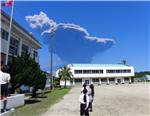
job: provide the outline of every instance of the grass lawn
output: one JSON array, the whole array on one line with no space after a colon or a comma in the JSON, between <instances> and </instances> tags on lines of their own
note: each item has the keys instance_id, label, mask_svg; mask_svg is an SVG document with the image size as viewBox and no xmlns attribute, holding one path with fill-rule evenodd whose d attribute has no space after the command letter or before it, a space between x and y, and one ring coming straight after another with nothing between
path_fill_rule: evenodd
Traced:
<instances>
[{"instance_id":1,"label":"grass lawn","mask_svg":"<svg viewBox=\"0 0 150 116\"><path fill-rule=\"evenodd\" d=\"M56 103L63 98L63 96L69 92L70 88L65 88L63 89L56 89L49 93L45 94L46 97L44 99L44 97L33 99L28 100L24 106L17 108L15 113L16 115L14 116L38 116L43 113L47 111L50 106Z\"/></svg>"}]
</instances>

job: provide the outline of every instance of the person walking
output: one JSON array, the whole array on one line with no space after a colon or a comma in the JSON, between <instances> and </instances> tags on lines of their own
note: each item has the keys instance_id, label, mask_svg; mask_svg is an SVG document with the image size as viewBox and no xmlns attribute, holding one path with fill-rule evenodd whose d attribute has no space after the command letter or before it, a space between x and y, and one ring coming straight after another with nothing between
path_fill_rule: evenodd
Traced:
<instances>
[{"instance_id":1,"label":"person walking","mask_svg":"<svg viewBox=\"0 0 150 116\"><path fill-rule=\"evenodd\" d=\"M81 94L79 99L80 103L80 116L89 116L88 105L89 107L89 96L87 94L87 89L83 89L82 93Z\"/></svg>"},{"instance_id":2,"label":"person walking","mask_svg":"<svg viewBox=\"0 0 150 116\"><path fill-rule=\"evenodd\" d=\"M2 63L1 61L0 70L0 80L1 92L1 96L0 97L3 102L3 107L2 112L3 112L7 111L6 106L7 106L7 102L8 90L8 84L10 80L10 74L2 72L2 70L4 67L3 61Z\"/></svg>"},{"instance_id":3,"label":"person walking","mask_svg":"<svg viewBox=\"0 0 150 116\"><path fill-rule=\"evenodd\" d=\"M94 85L92 84L91 83L88 90L89 102L89 107L88 108L89 112L92 112L93 110L92 104L94 99L94 93L95 95L94 90Z\"/></svg>"}]
</instances>

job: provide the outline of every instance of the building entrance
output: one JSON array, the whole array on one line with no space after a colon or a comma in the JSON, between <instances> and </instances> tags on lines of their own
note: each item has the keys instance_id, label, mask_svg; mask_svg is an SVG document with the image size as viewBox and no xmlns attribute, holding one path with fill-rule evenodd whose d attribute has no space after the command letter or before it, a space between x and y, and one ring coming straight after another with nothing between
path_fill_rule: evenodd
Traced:
<instances>
[{"instance_id":1,"label":"building entrance","mask_svg":"<svg viewBox=\"0 0 150 116\"><path fill-rule=\"evenodd\" d=\"M117 83L121 83L121 79L117 79Z\"/></svg>"},{"instance_id":2,"label":"building entrance","mask_svg":"<svg viewBox=\"0 0 150 116\"><path fill-rule=\"evenodd\" d=\"M89 85L89 80L85 80L85 84L88 85Z\"/></svg>"}]
</instances>

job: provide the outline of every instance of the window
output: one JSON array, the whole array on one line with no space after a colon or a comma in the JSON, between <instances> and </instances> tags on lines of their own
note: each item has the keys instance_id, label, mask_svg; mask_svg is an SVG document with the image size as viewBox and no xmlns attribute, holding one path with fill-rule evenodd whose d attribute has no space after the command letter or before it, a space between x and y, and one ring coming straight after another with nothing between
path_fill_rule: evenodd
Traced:
<instances>
[{"instance_id":1,"label":"window","mask_svg":"<svg viewBox=\"0 0 150 116\"><path fill-rule=\"evenodd\" d=\"M99 73L103 73L103 70L99 70Z\"/></svg>"},{"instance_id":2,"label":"window","mask_svg":"<svg viewBox=\"0 0 150 116\"><path fill-rule=\"evenodd\" d=\"M107 70L107 73L115 73L115 70Z\"/></svg>"},{"instance_id":3,"label":"window","mask_svg":"<svg viewBox=\"0 0 150 116\"><path fill-rule=\"evenodd\" d=\"M79 70L74 70L74 72L75 74L79 74Z\"/></svg>"},{"instance_id":4,"label":"window","mask_svg":"<svg viewBox=\"0 0 150 116\"><path fill-rule=\"evenodd\" d=\"M84 71L81 70L79 70L79 74L80 74Z\"/></svg>"},{"instance_id":5,"label":"window","mask_svg":"<svg viewBox=\"0 0 150 116\"><path fill-rule=\"evenodd\" d=\"M127 70L127 73L131 73L131 70Z\"/></svg>"},{"instance_id":6,"label":"window","mask_svg":"<svg viewBox=\"0 0 150 116\"><path fill-rule=\"evenodd\" d=\"M129 78L124 78L124 81L129 81Z\"/></svg>"},{"instance_id":7,"label":"window","mask_svg":"<svg viewBox=\"0 0 150 116\"><path fill-rule=\"evenodd\" d=\"M101 78L101 82L107 82L107 78Z\"/></svg>"},{"instance_id":8,"label":"window","mask_svg":"<svg viewBox=\"0 0 150 116\"><path fill-rule=\"evenodd\" d=\"M90 72L90 70L83 70L84 75L85 74L89 74Z\"/></svg>"},{"instance_id":9,"label":"window","mask_svg":"<svg viewBox=\"0 0 150 116\"><path fill-rule=\"evenodd\" d=\"M1 29L1 35L2 39L7 40L8 40L8 32L3 29Z\"/></svg>"},{"instance_id":10,"label":"window","mask_svg":"<svg viewBox=\"0 0 150 116\"><path fill-rule=\"evenodd\" d=\"M92 81L95 82L99 82L99 78L93 78Z\"/></svg>"},{"instance_id":11,"label":"window","mask_svg":"<svg viewBox=\"0 0 150 116\"><path fill-rule=\"evenodd\" d=\"M75 83L82 83L82 79L75 79Z\"/></svg>"},{"instance_id":12,"label":"window","mask_svg":"<svg viewBox=\"0 0 150 116\"><path fill-rule=\"evenodd\" d=\"M38 55L37 51L34 51L34 58L38 57Z\"/></svg>"},{"instance_id":13,"label":"window","mask_svg":"<svg viewBox=\"0 0 150 116\"><path fill-rule=\"evenodd\" d=\"M115 78L109 78L109 81L115 81Z\"/></svg>"},{"instance_id":14,"label":"window","mask_svg":"<svg viewBox=\"0 0 150 116\"><path fill-rule=\"evenodd\" d=\"M129 69L125 70L107 70L107 73L131 73L131 70L127 70Z\"/></svg>"},{"instance_id":15,"label":"window","mask_svg":"<svg viewBox=\"0 0 150 116\"><path fill-rule=\"evenodd\" d=\"M82 70L75 70L74 73L77 74L82 74Z\"/></svg>"},{"instance_id":16,"label":"window","mask_svg":"<svg viewBox=\"0 0 150 116\"><path fill-rule=\"evenodd\" d=\"M78 70L74 70L74 73L77 74L78 74Z\"/></svg>"},{"instance_id":17,"label":"window","mask_svg":"<svg viewBox=\"0 0 150 116\"><path fill-rule=\"evenodd\" d=\"M116 73L121 73L121 70L116 70Z\"/></svg>"},{"instance_id":18,"label":"window","mask_svg":"<svg viewBox=\"0 0 150 116\"><path fill-rule=\"evenodd\" d=\"M23 44L22 45L22 54L27 53L28 53L28 49L29 49L27 45Z\"/></svg>"},{"instance_id":19,"label":"window","mask_svg":"<svg viewBox=\"0 0 150 116\"><path fill-rule=\"evenodd\" d=\"M131 73L131 70L123 70L124 73Z\"/></svg>"},{"instance_id":20,"label":"window","mask_svg":"<svg viewBox=\"0 0 150 116\"><path fill-rule=\"evenodd\" d=\"M74 70L74 73L77 74L96 74L103 73L103 70Z\"/></svg>"},{"instance_id":21,"label":"window","mask_svg":"<svg viewBox=\"0 0 150 116\"><path fill-rule=\"evenodd\" d=\"M93 74L98 73L98 70L92 70L92 72Z\"/></svg>"},{"instance_id":22,"label":"window","mask_svg":"<svg viewBox=\"0 0 150 116\"><path fill-rule=\"evenodd\" d=\"M18 55L19 41L12 37L11 37L10 41L9 52L10 53L14 55Z\"/></svg>"}]
</instances>

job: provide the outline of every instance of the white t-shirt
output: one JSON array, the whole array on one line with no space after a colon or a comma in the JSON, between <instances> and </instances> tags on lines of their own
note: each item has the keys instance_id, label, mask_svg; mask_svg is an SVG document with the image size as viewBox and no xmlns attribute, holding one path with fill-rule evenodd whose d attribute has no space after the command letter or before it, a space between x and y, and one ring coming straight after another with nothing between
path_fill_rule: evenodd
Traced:
<instances>
[{"instance_id":1,"label":"white t-shirt","mask_svg":"<svg viewBox=\"0 0 150 116\"><path fill-rule=\"evenodd\" d=\"M90 88L88 90L89 102L92 102L93 101L92 92Z\"/></svg>"},{"instance_id":2,"label":"white t-shirt","mask_svg":"<svg viewBox=\"0 0 150 116\"><path fill-rule=\"evenodd\" d=\"M9 82L10 80L10 74L2 72L1 70L0 72L0 84L5 84Z\"/></svg>"},{"instance_id":3,"label":"white t-shirt","mask_svg":"<svg viewBox=\"0 0 150 116\"><path fill-rule=\"evenodd\" d=\"M80 103L85 104L84 99L84 94L81 94L79 99ZM89 97L86 93L86 98L87 102L86 103L88 108L89 102Z\"/></svg>"}]
</instances>

